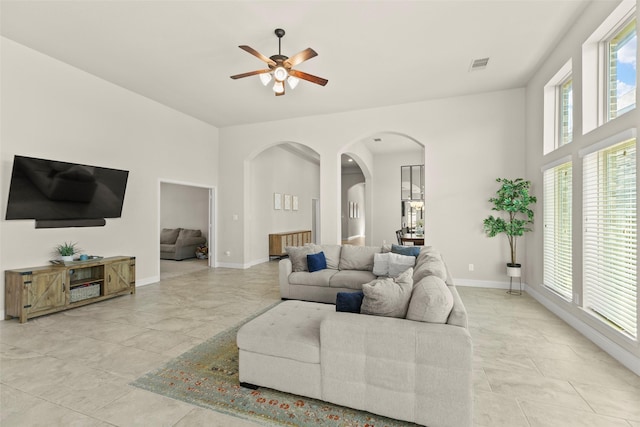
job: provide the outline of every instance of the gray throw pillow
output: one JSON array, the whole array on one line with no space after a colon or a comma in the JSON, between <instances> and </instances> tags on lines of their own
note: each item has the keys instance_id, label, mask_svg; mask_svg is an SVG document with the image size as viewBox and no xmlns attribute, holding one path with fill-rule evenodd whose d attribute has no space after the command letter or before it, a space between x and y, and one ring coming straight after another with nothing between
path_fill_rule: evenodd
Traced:
<instances>
[{"instance_id":1,"label":"gray throw pillow","mask_svg":"<svg viewBox=\"0 0 640 427\"><path fill-rule=\"evenodd\" d=\"M375 253L374 256L374 261L373 274L377 276L389 276L389 259L390 253Z\"/></svg>"},{"instance_id":2,"label":"gray throw pillow","mask_svg":"<svg viewBox=\"0 0 640 427\"><path fill-rule=\"evenodd\" d=\"M396 278L379 278L363 285L362 288L364 295L363 301L361 307L361 313L380 316L402 318L406 317L407 312L413 286L412 274L414 269L410 268Z\"/></svg>"},{"instance_id":3,"label":"gray throw pillow","mask_svg":"<svg viewBox=\"0 0 640 427\"><path fill-rule=\"evenodd\" d=\"M403 255L395 253L388 253L389 260L388 275L390 277L397 277L399 276L408 269L414 267L416 259L416 257L412 256Z\"/></svg>"},{"instance_id":4,"label":"gray throw pillow","mask_svg":"<svg viewBox=\"0 0 640 427\"><path fill-rule=\"evenodd\" d=\"M293 246L289 246L285 247L285 251L286 251L292 264L292 271L297 272L308 271L307 256L309 254L313 254L318 252L314 246L308 245L306 246L301 246L297 247Z\"/></svg>"},{"instance_id":5,"label":"gray throw pillow","mask_svg":"<svg viewBox=\"0 0 640 427\"><path fill-rule=\"evenodd\" d=\"M406 316L407 319L412 320L431 323L446 323L453 306L453 295L443 280L435 276L428 276L416 283L414 287Z\"/></svg>"}]
</instances>

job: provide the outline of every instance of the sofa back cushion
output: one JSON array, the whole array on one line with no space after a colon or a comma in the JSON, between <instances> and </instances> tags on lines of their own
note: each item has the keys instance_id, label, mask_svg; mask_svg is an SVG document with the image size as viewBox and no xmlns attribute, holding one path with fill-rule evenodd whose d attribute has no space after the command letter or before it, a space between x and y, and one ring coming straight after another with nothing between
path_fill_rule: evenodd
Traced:
<instances>
[{"instance_id":1,"label":"sofa back cushion","mask_svg":"<svg viewBox=\"0 0 640 427\"><path fill-rule=\"evenodd\" d=\"M202 234L201 230L191 229L181 229L178 238L181 239L195 237L200 237L203 235Z\"/></svg>"},{"instance_id":2,"label":"sofa back cushion","mask_svg":"<svg viewBox=\"0 0 640 427\"><path fill-rule=\"evenodd\" d=\"M406 318L410 320L432 323L446 323L453 307L453 297L451 292L443 280L435 276L427 276L415 284L412 293L408 309Z\"/></svg>"},{"instance_id":3,"label":"sofa back cushion","mask_svg":"<svg viewBox=\"0 0 640 427\"><path fill-rule=\"evenodd\" d=\"M421 253L418 257L414 271L414 276L413 278L416 283L428 276L435 276L444 281L447 281L448 272L445 264L439 253L429 253L425 254Z\"/></svg>"},{"instance_id":4,"label":"sofa back cushion","mask_svg":"<svg viewBox=\"0 0 640 427\"><path fill-rule=\"evenodd\" d=\"M324 244L322 245L316 245L317 250L316 252L322 251L325 255L327 266L326 268L331 269L338 269L339 267L342 246L337 244L333 245Z\"/></svg>"},{"instance_id":5,"label":"sofa back cushion","mask_svg":"<svg viewBox=\"0 0 640 427\"><path fill-rule=\"evenodd\" d=\"M381 253L381 247L377 246L363 246L345 245L342 247L339 266L339 270L361 270L372 271L374 263L374 253Z\"/></svg>"},{"instance_id":6,"label":"sofa back cushion","mask_svg":"<svg viewBox=\"0 0 640 427\"><path fill-rule=\"evenodd\" d=\"M410 268L395 279L391 278L379 278L368 283L363 284L362 288L364 295L361 307L361 313L380 316L402 318L406 317L414 281L412 280L413 270Z\"/></svg>"},{"instance_id":7,"label":"sofa back cushion","mask_svg":"<svg viewBox=\"0 0 640 427\"><path fill-rule=\"evenodd\" d=\"M160 244L170 244L168 245L175 244L175 243L178 237L179 233L181 229L179 228L173 229L169 229L165 228L161 230L160 240Z\"/></svg>"},{"instance_id":8,"label":"sofa back cushion","mask_svg":"<svg viewBox=\"0 0 640 427\"><path fill-rule=\"evenodd\" d=\"M317 252L315 246L309 245L304 246L286 246L285 250L289 256L292 264L292 271L297 272L308 271L307 256L308 254L312 254Z\"/></svg>"}]
</instances>

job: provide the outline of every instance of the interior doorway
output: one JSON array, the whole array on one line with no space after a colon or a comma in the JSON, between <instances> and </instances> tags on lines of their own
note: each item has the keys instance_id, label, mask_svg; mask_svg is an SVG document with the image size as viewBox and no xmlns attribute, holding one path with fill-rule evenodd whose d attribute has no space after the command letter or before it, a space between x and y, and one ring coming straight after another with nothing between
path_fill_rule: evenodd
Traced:
<instances>
[{"instance_id":1,"label":"interior doorway","mask_svg":"<svg viewBox=\"0 0 640 427\"><path fill-rule=\"evenodd\" d=\"M159 268L159 278L164 279L169 278L199 270L215 267L216 254L215 235L215 229L216 197L215 188L191 183L161 180L159 192L159 234L165 229L174 229L181 228L191 230L199 230L204 239L202 243L197 245L200 253L197 257L194 250L194 256L176 261L161 258ZM206 246L206 256L203 257L202 246Z\"/></svg>"}]
</instances>

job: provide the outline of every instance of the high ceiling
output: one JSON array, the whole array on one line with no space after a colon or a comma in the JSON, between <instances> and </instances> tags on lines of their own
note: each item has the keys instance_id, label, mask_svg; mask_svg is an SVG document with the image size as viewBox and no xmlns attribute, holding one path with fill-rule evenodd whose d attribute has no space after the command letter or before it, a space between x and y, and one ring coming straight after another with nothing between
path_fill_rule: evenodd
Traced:
<instances>
[{"instance_id":1,"label":"high ceiling","mask_svg":"<svg viewBox=\"0 0 640 427\"><path fill-rule=\"evenodd\" d=\"M524 86L538 65L578 17L588 2L584 0L422 1L117 1L78 0L74 1L2 1L0 5L0 29L3 36L218 127L325 114L512 88ZM229 79L230 75L265 68L261 61L238 48L243 43L268 56L278 53L277 39L273 32L278 27L287 30L282 42L282 54L290 56L310 46L320 55L294 68L329 79L329 83L323 87L304 81L284 96L275 97L270 87L263 87L257 76L236 80ZM470 71L471 61L490 57L486 70Z\"/></svg>"}]
</instances>

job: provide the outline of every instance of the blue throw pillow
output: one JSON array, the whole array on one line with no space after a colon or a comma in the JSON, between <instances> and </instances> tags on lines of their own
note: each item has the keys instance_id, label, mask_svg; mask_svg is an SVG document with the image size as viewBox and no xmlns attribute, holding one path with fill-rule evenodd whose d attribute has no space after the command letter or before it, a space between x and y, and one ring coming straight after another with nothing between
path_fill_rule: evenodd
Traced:
<instances>
[{"instance_id":1,"label":"blue throw pillow","mask_svg":"<svg viewBox=\"0 0 640 427\"><path fill-rule=\"evenodd\" d=\"M336 299L336 312L343 312L360 313L360 309L363 301L364 293L361 291L357 292L338 292Z\"/></svg>"},{"instance_id":2,"label":"blue throw pillow","mask_svg":"<svg viewBox=\"0 0 640 427\"><path fill-rule=\"evenodd\" d=\"M307 254L307 260L308 268L309 272L313 272L325 269L327 268L326 258L325 257L324 252L320 252L315 254Z\"/></svg>"},{"instance_id":3,"label":"blue throw pillow","mask_svg":"<svg viewBox=\"0 0 640 427\"><path fill-rule=\"evenodd\" d=\"M413 256L417 257L420 253L421 247L419 246L405 246L397 245L393 244L392 247L391 252L403 255L409 256Z\"/></svg>"}]
</instances>

